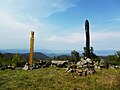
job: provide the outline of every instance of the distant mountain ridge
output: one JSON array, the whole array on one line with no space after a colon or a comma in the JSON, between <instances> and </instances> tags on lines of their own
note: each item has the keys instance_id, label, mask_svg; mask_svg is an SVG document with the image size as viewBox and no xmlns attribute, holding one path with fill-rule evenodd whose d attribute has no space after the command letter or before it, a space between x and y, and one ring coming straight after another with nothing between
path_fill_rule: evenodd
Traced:
<instances>
[{"instance_id":1,"label":"distant mountain ridge","mask_svg":"<svg viewBox=\"0 0 120 90\"><path fill-rule=\"evenodd\" d=\"M36 60L38 60L43 59L41 60L46 59L50 57L40 52L35 52L34 55L34 59ZM26 60L29 60L29 53L23 53L25 54L21 54L20 53L21 57L26 58Z\"/></svg>"},{"instance_id":2,"label":"distant mountain ridge","mask_svg":"<svg viewBox=\"0 0 120 90\"><path fill-rule=\"evenodd\" d=\"M71 50L48 50L36 49L35 52L45 54L47 56L54 57L52 56L64 55L65 54L70 55L71 54ZM29 53L29 50L27 49L0 49L0 53L17 53L24 54ZM93 52L97 55L101 55L100 56L102 55L105 56L110 55L114 55L116 51L117 50L97 50ZM84 51L77 51L81 53L80 54L84 53L82 52Z\"/></svg>"},{"instance_id":3,"label":"distant mountain ridge","mask_svg":"<svg viewBox=\"0 0 120 90\"><path fill-rule=\"evenodd\" d=\"M38 60L42 59L42 60L50 58L48 56L44 54L39 52L35 52L34 55L34 60ZM29 53L20 54L19 52L20 57L25 59L27 62L29 59ZM9 57L9 59L12 59L14 54L16 53L4 53L5 56Z\"/></svg>"}]
</instances>

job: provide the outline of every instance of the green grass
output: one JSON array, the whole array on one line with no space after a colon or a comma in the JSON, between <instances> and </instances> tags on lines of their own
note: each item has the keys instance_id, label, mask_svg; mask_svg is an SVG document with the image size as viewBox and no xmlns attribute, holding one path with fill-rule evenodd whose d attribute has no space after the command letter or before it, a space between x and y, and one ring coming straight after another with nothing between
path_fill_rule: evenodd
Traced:
<instances>
[{"instance_id":1,"label":"green grass","mask_svg":"<svg viewBox=\"0 0 120 90\"><path fill-rule=\"evenodd\" d=\"M70 74L72 73L67 73L66 74L65 69L59 68L54 68L50 67L52 68L43 68L32 70L25 71L23 70L9 70L1 71L0 69L0 90L120 90L120 70L114 70L108 69L110 70L105 69L101 70L95 70L98 72L92 75L88 75L87 77L83 76L81 77L75 74L76 73Z\"/></svg>"}]
</instances>

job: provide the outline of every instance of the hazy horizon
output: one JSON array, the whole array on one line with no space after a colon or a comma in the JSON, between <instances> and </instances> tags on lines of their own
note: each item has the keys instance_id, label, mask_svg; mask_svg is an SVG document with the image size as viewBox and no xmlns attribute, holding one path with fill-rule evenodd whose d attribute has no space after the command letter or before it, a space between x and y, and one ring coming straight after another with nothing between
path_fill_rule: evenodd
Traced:
<instances>
[{"instance_id":1,"label":"hazy horizon","mask_svg":"<svg viewBox=\"0 0 120 90\"><path fill-rule=\"evenodd\" d=\"M67 55L71 54L71 51L73 50L45 50L41 49L37 49L35 50L34 51L34 52L38 52L51 56L52 55L53 57L53 53L55 55L66 55L67 53ZM25 53L29 53L29 49L0 49L0 53L21 53L21 54ZM100 55L104 56L111 55L115 55L115 54L117 50L96 50L93 52L97 55L99 55L102 56ZM81 54L85 51L82 50L75 50Z\"/></svg>"}]
</instances>

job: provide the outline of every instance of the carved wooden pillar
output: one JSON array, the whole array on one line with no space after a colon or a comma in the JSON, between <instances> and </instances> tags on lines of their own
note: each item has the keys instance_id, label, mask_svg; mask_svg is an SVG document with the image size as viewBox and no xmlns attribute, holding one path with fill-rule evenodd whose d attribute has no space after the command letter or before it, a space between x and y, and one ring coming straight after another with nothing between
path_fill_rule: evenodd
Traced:
<instances>
[{"instance_id":1,"label":"carved wooden pillar","mask_svg":"<svg viewBox=\"0 0 120 90\"><path fill-rule=\"evenodd\" d=\"M30 53L29 60L29 64L32 65L33 64L33 60L34 50L34 33L35 32L31 31L30 44Z\"/></svg>"},{"instance_id":2,"label":"carved wooden pillar","mask_svg":"<svg viewBox=\"0 0 120 90\"><path fill-rule=\"evenodd\" d=\"M86 57L89 58L90 58L90 41L89 28L89 21L87 19L85 22L85 26L86 38Z\"/></svg>"}]
</instances>

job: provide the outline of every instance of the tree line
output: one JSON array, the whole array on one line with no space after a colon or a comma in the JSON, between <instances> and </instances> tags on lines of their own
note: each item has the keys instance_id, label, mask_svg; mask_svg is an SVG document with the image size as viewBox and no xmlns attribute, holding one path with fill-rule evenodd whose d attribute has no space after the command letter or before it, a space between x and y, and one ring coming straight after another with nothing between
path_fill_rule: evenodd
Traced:
<instances>
[{"instance_id":1,"label":"tree line","mask_svg":"<svg viewBox=\"0 0 120 90\"><path fill-rule=\"evenodd\" d=\"M7 65L8 67L8 65L16 67L20 67L24 65L25 63L25 59L19 56L21 55L17 53L13 54L1 54L0 52L0 66Z\"/></svg>"},{"instance_id":2,"label":"tree line","mask_svg":"<svg viewBox=\"0 0 120 90\"><path fill-rule=\"evenodd\" d=\"M20 56L20 54L17 54L19 53L9 55L3 54L0 53L0 66L5 65L9 65L17 67L21 67L21 66L25 65L26 61L26 59L25 58ZM71 51L71 55L65 55L55 56L47 59L50 60L68 60L70 62L74 62L75 63L81 60L82 57L83 59L86 55L86 49L84 46L84 51L81 55L79 52L75 50ZM111 55L107 56L107 57L109 64L114 65L120 65L120 51L115 51L117 52L113 55ZM101 57L96 55L94 52L94 50L92 46L90 49L90 56L92 60L96 62L96 61L100 62Z\"/></svg>"},{"instance_id":3,"label":"tree line","mask_svg":"<svg viewBox=\"0 0 120 90\"><path fill-rule=\"evenodd\" d=\"M71 51L71 55L64 55L56 56L55 58L55 56L49 59L52 60L68 60L70 62L74 62L75 63L81 60L81 58L87 57L86 56L86 49L84 46L84 51L81 55L78 51L75 50ZM120 51L116 51L114 55L112 55L104 56L105 57L107 57L104 59L107 59L107 62L112 65L120 65ZM94 50L92 46L90 49L90 55L91 59L95 62L100 62L100 61L103 57L103 56L101 56L99 56L94 53Z\"/></svg>"}]
</instances>

